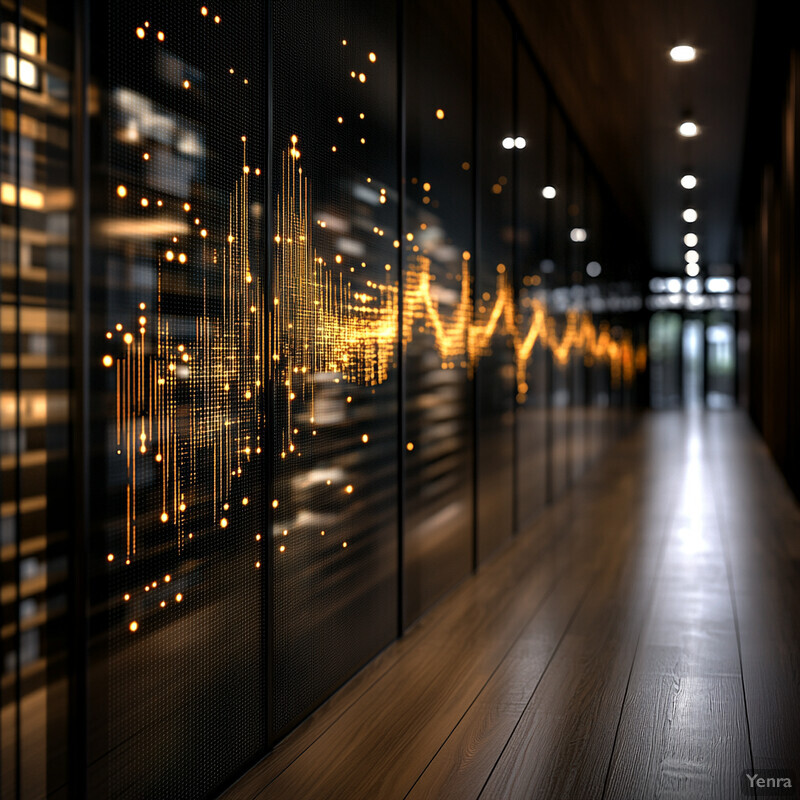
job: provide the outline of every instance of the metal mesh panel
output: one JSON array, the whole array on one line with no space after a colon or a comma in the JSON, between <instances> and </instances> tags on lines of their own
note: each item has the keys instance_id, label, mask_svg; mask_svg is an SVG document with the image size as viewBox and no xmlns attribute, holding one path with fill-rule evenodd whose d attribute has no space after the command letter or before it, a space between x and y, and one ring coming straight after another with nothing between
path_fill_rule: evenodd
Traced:
<instances>
[{"instance_id":1,"label":"metal mesh panel","mask_svg":"<svg viewBox=\"0 0 800 800\"><path fill-rule=\"evenodd\" d=\"M94 596L95 656L90 682L94 726L108 735L94 744L91 789L115 797L198 797L224 782L265 745L262 645L264 403L266 384L264 363L263 232L265 79L263 38L266 27L261 3L236 2L210 9L189 2L161 3L114 3L108 18L108 82L104 96L104 158L98 162L94 218L93 306L90 350L95 371L93 505L96 516L90 567L99 577L103 596Z\"/></svg>"},{"instance_id":2,"label":"metal mesh panel","mask_svg":"<svg viewBox=\"0 0 800 800\"><path fill-rule=\"evenodd\" d=\"M286 1L273 3L274 145L272 320L270 331L275 447L272 538L273 582L272 732L277 735L301 718L395 636L397 613L397 411L398 305L398 207L396 9L393 3L316 1L302 6Z\"/></svg>"}]
</instances>

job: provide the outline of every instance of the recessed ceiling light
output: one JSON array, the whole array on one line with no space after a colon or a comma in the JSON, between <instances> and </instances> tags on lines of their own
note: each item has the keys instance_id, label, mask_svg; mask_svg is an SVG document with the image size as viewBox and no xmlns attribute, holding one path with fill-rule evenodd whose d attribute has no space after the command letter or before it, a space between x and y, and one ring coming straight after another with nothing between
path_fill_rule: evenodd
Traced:
<instances>
[{"instance_id":1,"label":"recessed ceiling light","mask_svg":"<svg viewBox=\"0 0 800 800\"><path fill-rule=\"evenodd\" d=\"M695 247L698 243L698 236L694 233L689 232L685 235L683 239L684 243L687 247Z\"/></svg>"},{"instance_id":2,"label":"recessed ceiling light","mask_svg":"<svg viewBox=\"0 0 800 800\"><path fill-rule=\"evenodd\" d=\"M682 187L686 189L691 189L695 188L697 184L697 180L695 176L690 174L686 174L681 178L680 182Z\"/></svg>"},{"instance_id":3,"label":"recessed ceiling light","mask_svg":"<svg viewBox=\"0 0 800 800\"><path fill-rule=\"evenodd\" d=\"M577 227L570 230L570 239L574 242L578 243L586 241L587 235L586 230L582 228Z\"/></svg>"},{"instance_id":4,"label":"recessed ceiling light","mask_svg":"<svg viewBox=\"0 0 800 800\"><path fill-rule=\"evenodd\" d=\"M682 122L678 129L680 135L689 138L693 137L697 135L699 131L698 126L692 121L687 120L687 121Z\"/></svg>"},{"instance_id":5,"label":"recessed ceiling light","mask_svg":"<svg viewBox=\"0 0 800 800\"><path fill-rule=\"evenodd\" d=\"M696 52L695 48L689 45L680 45L673 47L670 51L670 57L675 62L690 62L694 60L696 56Z\"/></svg>"},{"instance_id":6,"label":"recessed ceiling light","mask_svg":"<svg viewBox=\"0 0 800 800\"><path fill-rule=\"evenodd\" d=\"M542 192L543 197L547 199L553 199L556 195L556 191L555 187L550 185L543 187Z\"/></svg>"},{"instance_id":7,"label":"recessed ceiling light","mask_svg":"<svg viewBox=\"0 0 800 800\"><path fill-rule=\"evenodd\" d=\"M504 138L502 142L503 149L513 149L515 146L515 142L514 138L509 136Z\"/></svg>"},{"instance_id":8,"label":"recessed ceiling light","mask_svg":"<svg viewBox=\"0 0 800 800\"><path fill-rule=\"evenodd\" d=\"M685 222L692 223L696 221L698 217L698 214L696 210L692 208L688 208L683 211L682 217Z\"/></svg>"},{"instance_id":9,"label":"recessed ceiling light","mask_svg":"<svg viewBox=\"0 0 800 800\"><path fill-rule=\"evenodd\" d=\"M695 263L699 261L699 254L697 251L692 249L693 250L688 250L685 254L685 261L688 263Z\"/></svg>"},{"instance_id":10,"label":"recessed ceiling light","mask_svg":"<svg viewBox=\"0 0 800 800\"><path fill-rule=\"evenodd\" d=\"M700 270L699 266L696 262L686 264L685 273L691 277L694 277L698 275Z\"/></svg>"},{"instance_id":11,"label":"recessed ceiling light","mask_svg":"<svg viewBox=\"0 0 800 800\"><path fill-rule=\"evenodd\" d=\"M514 144L517 149L524 149L527 143L525 137L519 136L514 139Z\"/></svg>"}]
</instances>

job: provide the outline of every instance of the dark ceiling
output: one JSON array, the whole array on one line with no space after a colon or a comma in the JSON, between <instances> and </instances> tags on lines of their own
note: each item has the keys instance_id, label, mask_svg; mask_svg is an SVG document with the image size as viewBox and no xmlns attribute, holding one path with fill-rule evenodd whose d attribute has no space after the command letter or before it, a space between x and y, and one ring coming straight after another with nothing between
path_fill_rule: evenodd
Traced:
<instances>
[{"instance_id":1,"label":"dark ceiling","mask_svg":"<svg viewBox=\"0 0 800 800\"><path fill-rule=\"evenodd\" d=\"M652 265L657 269L683 275L684 233L691 229L698 233L702 275L720 271L736 257L735 219L743 145L753 33L754 0L509 0L549 79L588 150L634 224L640 225L650 248ZM673 63L669 56L670 47L685 43L698 48L698 57L693 63ZM702 131L695 139L683 139L676 130L685 115L690 113ZM687 191L680 186L680 177L688 171L698 176L698 187ZM699 210L698 222L689 227L680 215L687 205Z\"/></svg>"}]
</instances>

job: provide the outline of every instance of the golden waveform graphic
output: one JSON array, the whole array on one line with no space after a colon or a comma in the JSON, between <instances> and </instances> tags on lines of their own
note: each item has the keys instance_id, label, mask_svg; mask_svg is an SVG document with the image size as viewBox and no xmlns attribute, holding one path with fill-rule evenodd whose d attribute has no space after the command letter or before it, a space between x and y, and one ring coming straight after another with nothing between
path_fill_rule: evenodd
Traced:
<instances>
[{"instance_id":1,"label":"golden waveform graphic","mask_svg":"<svg viewBox=\"0 0 800 800\"><path fill-rule=\"evenodd\" d=\"M270 324L273 375L285 389L288 414L299 384L303 400L313 401L313 374L320 371L337 372L345 381L373 386L386 380L396 360L396 343L400 340L405 348L417 332L430 334L444 368L465 367L473 371L481 357L490 354L492 339L499 333L511 338L516 366L518 399L523 402L527 392L526 373L537 343L550 350L557 365L565 366L577 351L589 363L608 362L614 384L632 381L635 371L632 335L624 331L618 340L605 322L595 325L589 312L567 311L563 333L557 334L557 322L540 299L532 299L529 326L524 332L519 326L514 291L505 268L498 272L495 295L476 312L469 269L470 252L462 253L459 298L451 312L442 311L435 289L430 257L412 252L403 276L402 337L399 336L398 285L367 281L367 291L358 291L338 272L334 274L313 247L308 182L299 163L301 156L296 135L282 162L282 191L276 208L277 230L275 237L275 292Z\"/></svg>"},{"instance_id":2,"label":"golden waveform graphic","mask_svg":"<svg viewBox=\"0 0 800 800\"><path fill-rule=\"evenodd\" d=\"M296 438L307 419L314 437L314 377L321 373L334 373L336 381L373 387L387 380L397 360L398 344L406 348L417 334L427 334L445 369L461 367L471 376L480 359L490 354L495 336L503 334L513 349L519 403L528 394L527 369L537 347L551 351L555 364L565 366L576 353L588 363L608 363L613 384L632 380L637 366L630 333L615 338L606 322L595 325L589 312L567 311L562 334L541 300L531 299L527 328L522 329L512 286L505 268L498 272L494 296L485 295L476 310L470 268L471 253L462 253L458 300L446 311L440 304L428 255L411 250L404 272L402 296L396 282L366 281L363 288L346 279L313 247L310 184L303 172L297 136L282 156L281 189L275 205L272 290L263 309L266 288L251 270L250 171L246 157L246 137L242 137L244 158L242 172L229 196L228 225L219 248L207 244L209 233L196 217L194 229L202 242L202 313L195 317L192 337L180 337L162 309L162 274L169 264L189 262L177 241L157 257L158 293L154 310L140 302L134 324L118 324L105 337L119 348L117 355L104 355L103 364L116 372L116 445L127 466L125 564L132 563L142 525L170 525L179 552L195 534L189 521L198 479L210 465L213 486L211 499L213 525L223 530L230 525L232 503L246 507L250 502L236 484L249 463L262 454L262 439L272 423L263 417L265 382L274 386L275 418L280 420L280 457L298 456ZM157 472L160 502L154 514L151 493L143 495L138 483L147 459ZM207 274L214 278L213 295L221 294L221 303L211 300ZM144 593L156 588L154 581L143 586ZM340 268L343 258L335 254L332 260ZM134 620L128 627L135 632L140 624Z\"/></svg>"}]
</instances>

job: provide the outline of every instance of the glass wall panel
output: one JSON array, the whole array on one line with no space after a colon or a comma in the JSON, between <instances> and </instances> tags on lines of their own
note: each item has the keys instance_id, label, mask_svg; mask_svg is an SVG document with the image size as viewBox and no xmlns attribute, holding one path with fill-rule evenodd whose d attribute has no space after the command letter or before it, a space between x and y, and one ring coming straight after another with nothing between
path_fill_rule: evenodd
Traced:
<instances>
[{"instance_id":1,"label":"glass wall panel","mask_svg":"<svg viewBox=\"0 0 800 800\"><path fill-rule=\"evenodd\" d=\"M515 271L518 297L519 333L517 348L517 457L516 466L518 527L521 532L547 501L548 437L548 366L550 355L547 345L546 316L548 312L548 298L544 280L543 262L547 256L546 227L548 200L543 194L547 181L547 97L543 82L527 51L520 47L518 51L518 132L526 141L525 148L517 152L517 194L518 198Z\"/></svg>"},{"instance_id":2,"label":"glass wall panel","mask_svg":"<svg viewBox=\"0 0 800 800\"><path fill-rule=\"evenodd\" d=\"M68 4L41 2L3 2L0 8L2 108L0 255L1 304L0 309L0 463L2 486L0 529L0 792L3 797L42 798L65 792L68 772L67 725L69 642L69 558L73 495L70 477L70 367L71 287L69 281L74 213L72 161L73 65L72 14Z\"/></svg>"},{"instance_id":3,"label":"glass wall panel","mask_svg":"<svg viewBox=\"0 0 800 800\"><path fill-rule=\"evenodd\" d=\"M404 573L403 622L407 625L471 570L473 555L473 383L471 379L469 332L472 315L471 269L474 246L472 57L471 16L458 0L431 3L414 0L405 4L406 138L406 235L404 239L403 333L406 377L404 404L406 440L403 563Z\"/></svg>"},{"instance_id":4,"label":"glass wall panel","mask_svg":"<svg viewBox=\"0 0 800 800\"><path fill-rule=\"evenodd\" d=\"M604 212L605 208L601 191L596 174L590 170L587 179L587 193L586 198L589 230L591 234L587 241L586 292L586 305L592 316L598 344L607 331L606 312L606 287L611 266L610 257L605 240ZM601 356L598 346L598 353L585 353L587 391L586 456L587 466L595 462L599 456L609 435L608 421L610 393L608 360Z\"/></svg>"},{"instance_id":5,"label":"glass wall panel","mask_svg":"<svg viewBox=\"0 0 800 800\"><path fill-rule=\"evenodd\" d=\"M89 679L91 719L89 796L191 798L214 793L266 745L262 595L267 538L264 523L266 460L265 421L267 368L263 341L269 307L264 298L265 112L267 94L264 47L266 23L261 2L235 2L218 11L180 0L173 2L94 3L91 11L99 77L105 77L93 147L96 169L93 186L90 360L92 371L92 536L89 568L92 606L93 648Z\"/></svg>"},{"instance_id":6,"label":"glass wall panel","mask_svg":"<svg viewBox=\"0 0 800 800\"><path fill-rule=\"evenodd\" d=\"M551 470L550 481L551 497L556 498L565 491L569 481L569 419L571 398L569 365L570 349L562 344L568 344L567 323L567 311L570 305L570 298L567 261L570 227L568 212L570 189L568 178L568 134L566 121L558 108L552 108L550 116L548 172L548 185L555 187L556 193L548 205L550 235L548 243L548 257L543 265L547 278L546 285L550 289L551 339L552 368L551 375Z\"/></svg>"},{"instance_id":7,"label":"glass wall panel","mask_svg":"<svg viewBox=\"0 0 800 800\"><path fill-rule=\"evenodd\" d=\"M514 166L516 153L523 151L514 126L514 47L512 29L504 14L498 14L495 0L479 0L477 21L478 95L478 254L475 279L475 344L477 395L477 432L476 455L477 483L477 553L479 562L511 536L514 522L514 428L515 376L512 335L516 324L515 292L513 280L514 258Z\"/></svg>"},{"instance_id":8,"label":"glass wall panel","mask_svg":"<svg viewBox=\"0 0 800 800\"><path fill-rule=\"evenodd\" d=\"M270 359L273 390L271 423L274 448L271 551L273 588L271 730L275 737L302 718L396 635L398 562L398 370L399 190L397 112L397 10L394 2L315 0L303 4L282 0L272 4L273 52L273 191Z\"/></svg>"},{"instance_id":9,"label":"glass wall panel","mask_svg":"<svg viewBox=\"0 0 800 800\"><path fill-rule=\"evenodd\" d=\"M583 154L574 138L570 137L568 156L568 206L567 210L569 230L568 246L568 277L570 288L568 322L573 325L576 337L568 356L568 367L570 391L569 430L570 447L569 452L570 465L568 471L570 482L574 481L583 471L585 463L586 432L585 425L585 333L589 330L584 326L586 306L586 293L584 282L590 238L595 234L590 228L585 197L585 167Z\"/></svg>"}]
</instances>

